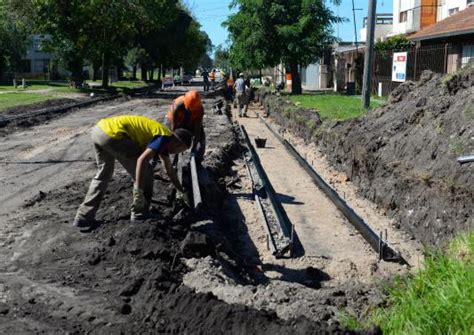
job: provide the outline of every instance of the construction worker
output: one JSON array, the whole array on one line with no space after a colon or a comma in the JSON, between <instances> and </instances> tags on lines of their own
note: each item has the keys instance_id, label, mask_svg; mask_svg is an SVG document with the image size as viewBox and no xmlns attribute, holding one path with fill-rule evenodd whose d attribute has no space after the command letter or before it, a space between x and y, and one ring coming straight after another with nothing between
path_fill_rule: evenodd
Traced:
<instances>
[{"instance_id":1,"label":"construction worker","mask_svg":"<svg viewBox=\"0 0 474 335\"><path fill-rule=\"evenodd\" d=\"M211 87L214 91L215 86L216 74L216 69L213 69L209 74L209 78L211 83Z\"/></svg>"},{"instance_id":2,"label":"construction worker","mask_svg":"<svg viewBox=\"0 0 474 335\"><path fill-rule=\"evenodd\" d=\"M203 91L209 91L209 75L208 71L204 69L202 73L201 74L203 78L204 85L203 89L205 90Z\"/></svg>"},{"instance_id":3,"label":"construction worker","mask_svg":"<svg viewBox=\"0 0 474 335\"><path fill-rule=\"evenodd\" d=\"M159 156L172 182L180 194L184 194L184 190L177 177L169 158L169 154L175 154L183 151L191 146L192 135L188 130L178 129L173 133L161 123L143 116L125 115L101 119L92 130L92 140L94 145L98 170L90 185L85 199L77 211L73 225L81 228L93 227L95 223L95 216L113 173L114 169L115 159L119 161L134 180L133 195L133 202L131 210L131 222L142 220L150 216L149 209L151 203L153 191L153 169L149 162L154 156Z\"/></svg>"},{"instance_id":4,"label":"construction worker","mask_svg":"<svg viewBox=\"0 0 474 335\"><path fill-rule=\"evenodd\" d=\"M238 111L239 117L246 117L247 115L247 106L246 87L243 73L239 73L239 78L235 81L234 88L236 93L236 97L238 106ZM243 112L242 113L242 108L244 108Z\"/></svg>"},{"instance_id":5,"label":"construction worker","mask_svg":"<svg viewBox=\"0 0 474 335\"><path fill-rule=\"evenodd\" d=\"M233 96L233 91L234 83L235 83L232 77L232 75L230 76L225 75L227 76L225 76L227 87L225 94L226 99L229 101L233 101L234 97Z\"/></svg>"},{"instance_id":6,"label":"construction worker","mask_svg":"<svg viewBox=\"0 0 474 335\"><path fill-rule=\"evenodd\" d=\"M204 109L199 94L196 90L189 90L186 94L175 99L172 104L166 116L165 123L172 131L175 131L182 128L191 132L193 136L193 140L192 151L195 155L196 162L201 163L204 156L206 143L205 138L205 134L203 124Z\"/></svg>"}]
</instances>

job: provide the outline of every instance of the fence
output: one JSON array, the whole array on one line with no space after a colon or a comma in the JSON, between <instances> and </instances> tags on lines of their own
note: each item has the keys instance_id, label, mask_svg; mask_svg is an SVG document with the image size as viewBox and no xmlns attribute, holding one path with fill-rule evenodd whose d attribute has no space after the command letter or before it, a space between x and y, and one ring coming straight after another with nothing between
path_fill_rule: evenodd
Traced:
<instances>
[{"instance_id":1,"label":"fence","mask_svg":"<svg viewBox=\"0 0 474 335\"><path fill-rule=\"evenodd\" d=\"M387 96L394 89L402 83L392 81L392 71L393 53L398 52L407 51L406 80L418 81L423 71L428 70L442 74L454 72L460 65L460 48L459 44L452 44L448 43L443 44L430 45L418 47L414 46L407 50L391 51L377 51L374 58L372 82L372 93L377 95L378 85L382 82L382 95Z\"/></svg>"}]
</instances>

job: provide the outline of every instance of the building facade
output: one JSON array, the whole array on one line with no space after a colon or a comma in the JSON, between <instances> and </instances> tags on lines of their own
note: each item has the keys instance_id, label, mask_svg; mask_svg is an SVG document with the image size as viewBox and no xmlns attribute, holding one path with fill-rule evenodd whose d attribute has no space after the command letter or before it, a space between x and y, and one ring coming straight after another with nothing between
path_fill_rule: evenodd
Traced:
<instances>
[{"instance_id":1,"label":"building facade","mask_svg":"<svg viewBox=\"0 0 474 335\"><path fill-rule=\"evenodd\" d=\"M44 39L44 36L35 34L31 36L31 42L30 46L27 50L24 60L24 67L23 72L33 74L44 74L49 72L49 68L52 58L51 54L44 52L41 48L41 43Z\"/></svg>"},{"instance_id":2,"label":"building facade","mask_svg":"<svg viewBox=\"0 0 474 335\"><path fill-rule=\"evenodd\" d=\"M376 16L376 23L374 33L375 33L374 37L376 41L382 40L386 38L387 36L391 34L393 25L393 15L390 13L377 13ZM360 30L359 42L364 43L366 42L367 34L367 17L365 17L363 22L363 26Z\"/></svg>"},{"instance_id":3,"label":"building facade","mask_svg":"<svg viewBox=\"0 0 474 335\"><path fill-rule=\"evenodd\" d=\"M435 23L437 19L438 7L438 0L393 0L393 27L391 35L408 34L413 33L429 26Z\"/></svg>"}]
</instances>

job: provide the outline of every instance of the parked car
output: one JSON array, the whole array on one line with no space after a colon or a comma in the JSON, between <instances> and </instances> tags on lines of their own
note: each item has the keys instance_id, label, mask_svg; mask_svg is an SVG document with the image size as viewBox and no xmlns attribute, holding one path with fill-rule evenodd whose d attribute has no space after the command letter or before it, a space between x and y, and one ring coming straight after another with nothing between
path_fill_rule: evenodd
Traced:
<instances>
[{"instance_id":1,"label":"parked car","mask_svg":"<svg viewBox=\"0 0 474 335\"><path fill-rule=\"evenodd\" d=\"M194 76L190 74L184 74L182 80L182 84L189 84L191 83L193 78L194 78Z\"/></svg>"},{"instance_id":2,"label":"parked car","mask_svg":"<svg viewBox=\"0 0 474 335\"><path fill-rule=\"evenodd\" d=\"M175 84L174 81L173 77L163 77L162 82L162 89L164 89L168 87L174 87Z\"/></svg>"}]
</instances>

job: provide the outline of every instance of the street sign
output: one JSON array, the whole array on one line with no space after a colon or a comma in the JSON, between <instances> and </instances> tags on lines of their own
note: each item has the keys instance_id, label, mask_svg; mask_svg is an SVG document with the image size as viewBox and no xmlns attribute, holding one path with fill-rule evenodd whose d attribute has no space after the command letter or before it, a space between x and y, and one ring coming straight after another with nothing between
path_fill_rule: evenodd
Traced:
<instances>
[{"instance_id":1,"label":"street sign","mask_svg":"<svg viewBox=\"0 0 474 335\"><path fill-rule=\"evenodd\" d=\"M392 81L397 82L405 82L406 78L407 53L408 52L397 52L393 54L392 76Z\"/></svg>"}]
</instances>

